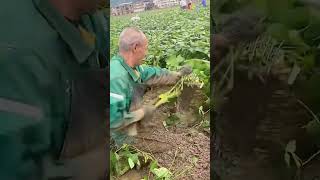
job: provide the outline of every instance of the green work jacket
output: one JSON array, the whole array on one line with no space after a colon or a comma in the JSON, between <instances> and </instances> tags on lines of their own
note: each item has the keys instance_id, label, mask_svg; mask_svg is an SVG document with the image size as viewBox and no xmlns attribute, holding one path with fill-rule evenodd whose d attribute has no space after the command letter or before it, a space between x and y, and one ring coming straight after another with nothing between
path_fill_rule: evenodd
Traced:
<instances>
[{"instance_id":1,"label":"green work jacket","mask_svg":"<svg viewBox=\"0 0 320 180\"><path fill-rule=\"evenodd\" d=\"M110 129L117 128L122 124L122 121L128 120L133 117L130 112L130 108L132 101L134 97L132 96L136 96L135 92L139 87L141 85L145 84L145 82L152 78L157 76L161 76L169 73L169 70L163 69L156 67L144 66L142 65L135 68L139 75L137 75L131 67L126 64L124 60L121 56L117 55L112 58L110 64Z\"/></svg>"},{"instance_id":2,"label":"green work jacket","mask_svg":"<svg viewBox=\"0 0 320 180\"><path fill-rule=\"evenodd\" d=\"M94 14L83 16L78 24L71 23L62 16L49 4L48 0L2 0L0 7L0 20L3 24L0 29L0 80L1 84L0 95L0 180L35 180L44 178L44 165L47 159L58 159L63 148L66 130L70 121L73 90L73 83L75 79L79 79L81 72L87 71L91 69L107 69L107 36L100 22L101 15ZM52 177L62 175L53 173Z\"/></svg>"}]
</instances>

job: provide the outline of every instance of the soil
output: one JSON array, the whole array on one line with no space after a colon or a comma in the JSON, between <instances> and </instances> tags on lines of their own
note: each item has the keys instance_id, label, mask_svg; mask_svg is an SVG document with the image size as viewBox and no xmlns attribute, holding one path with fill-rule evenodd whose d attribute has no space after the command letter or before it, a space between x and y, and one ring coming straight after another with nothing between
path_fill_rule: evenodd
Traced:
<instances>
[{"instance_id":1,"label":"soil","mask_svg":"<svg viewBox=\"0 0 320 180\"><path fill-rule=\"evenodd\" d=\"M210 142L209 133L206 131L199 125L201 121L198 114L199 102L204 102L205 98L199 90L191 88L185 88L182 94L175 103L169 103L162 106L157 109L152 120L148 120L139 124L138 135L135 137L137 141L134 145L139 149L152 154L161 166L168 168L173 174L174 180L210 180ZM170 89L170 87L158 87L147 92L144 97L144 104L149 104L161 94ZM128 179L133 180L141 180L143 177L148 176L148 169L143 169L141 170L134 170L130 171L118 179L124 180ZM175 125L164 127L163 123L171 114L175 114L179 119ZM209 118L209 112L207 118Z\"/></svg>"},{"instance_id":2,"label":"soil","mask_svg":"<svg viewBox=\"0 0 320 180\"><path fill-rule=\"evenodd\" d=\"M237 73L235 76L235 82L233 91L228 96L228 101L219 108L219 116L215 117L215 130L213 166L214 172L218 176L217 180L254 180L258 179L263 180L297 180L295 167L293 163L291 168L288 168L284 160L285 147L290 140L296 140L297 147L296 154L304 161L314 153L305 131L302 127L308 123L311 119L309 114L297 101L295 94L291 93L290 89L287 85L276 79L271 79L265 84L259 83L258 79L248 80L246 74ZM314 160L302 170L300 180L313 180L320 176L319 169L320 161Z\"/></svg>"}]
</instances>

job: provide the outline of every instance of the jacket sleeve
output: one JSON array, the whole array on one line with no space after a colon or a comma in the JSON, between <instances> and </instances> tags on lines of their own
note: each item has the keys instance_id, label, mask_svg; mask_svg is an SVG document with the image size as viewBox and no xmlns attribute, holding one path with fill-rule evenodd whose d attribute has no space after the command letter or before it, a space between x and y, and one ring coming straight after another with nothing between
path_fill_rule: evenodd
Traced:
<instances>
[{"instance_id":1,"label":"jacket sleeve","mask_svg":"<svg viewBox=\"0 0 320 180\"><path fill-rule=\"evenodd\" d=\"M176 83L180 78L179 74L175 72L170 71L166 69L158 68L160 67L154 67L148 66L144 65L146 66L140 66L139 69L141 76L143 82L148 85L171 85Z\"/></svg>"},{"instance_id":2,"label":"jacket sleeve","mask_svg":"<svg viewBox=\"0 0 320 180\"><path fill-rule=\"evenodd\" d=\"M118 127L124 117L124 114L127 110L126 109L126 97L127 95L125 91L126 87L125 82L122 78L119 77L119 78L110 79L110 112L109 110L110 116L110 128L112 129Z\"/></svg>"},{"instance_id":3,"label":"jacket sleeve","mask_svg":"<svg viewBox=\"0 0 320 180\"><path fill-rule=\"evenodd\" d=\"M46 67L37 56L30 53L25 53L9 47L7 48L0 48L0 80L1 84L0 93L0 168L0 179L16 180L21 179L29 180L36 179L41 179L42 159L48 151L50 147L50 122L47 115L49 107L48 99L49 95L47 94L50 90L46 88L46 84L50 84L48 74Z\"/></svg>"},{"instance_id":4,"label":"jacket sleeve","mask_svg":"<svg viewBox=\"0 0 320 180\"><path fill-rule=\"evenodd\" d=\"M129 88L127 84L126 80L121 77L119 77L111 80L110 81L110 128L113 129L117 129L128 125L142 118L138 113L134 112L129 112L129 109L126 107L129 107L129 103L127 99L131 99L130 95L126 93L128 88Z\"/></svg>"}]
</instances>

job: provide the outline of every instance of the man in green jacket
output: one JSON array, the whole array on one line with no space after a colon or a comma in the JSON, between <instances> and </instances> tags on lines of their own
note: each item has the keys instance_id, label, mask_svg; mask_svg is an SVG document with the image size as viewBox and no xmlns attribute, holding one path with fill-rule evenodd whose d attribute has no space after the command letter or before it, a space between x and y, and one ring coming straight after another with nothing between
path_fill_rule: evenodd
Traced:
<instances>
[{"instance_id":1,"label":"man in green jacket","mask_svg":"<svg viewBox=\"0 0 320 180\"><path fill-rule=\"evenodd\" d=\"M106 101L108 59L107 34L101 24L101 16L96 10L98 0L3 0L0 6L0 19L3 24L0 29L0 152L0 180L56 180L60 179L83 180L97 180L104 176L104 171L106 170L107 154L105 149L107 134L105 110L107 106Z\"/></svg>"},{"instance_id":2,"label":"man in green jacket","mask_svg":"<svg viewBox=\"0 0 320 180\"><path fill-rule=\"evenodd\" d=\"M143 66L142 63L147 53L148 45L148 41L144 33L136 28L131 27L124 29L120 35L119 42L119 55L114 56L111 60L110 65L110 126L113 138L118 146L125 142L130 142L126 139L133 140L128 136L133 136L137 134L134 124L135 123L143 119L150 120L155 109L153 105L142 106L143 86L158 85L168 85L176 83L183 75L186 75L192 72L190 67L184 67L178 72L171 72L166 69L162 69L157 67ZM129 127L130 131L124 132L119 129L124 129L128 130L129 125L134 127Z\"/></svg>"}]
</instances>

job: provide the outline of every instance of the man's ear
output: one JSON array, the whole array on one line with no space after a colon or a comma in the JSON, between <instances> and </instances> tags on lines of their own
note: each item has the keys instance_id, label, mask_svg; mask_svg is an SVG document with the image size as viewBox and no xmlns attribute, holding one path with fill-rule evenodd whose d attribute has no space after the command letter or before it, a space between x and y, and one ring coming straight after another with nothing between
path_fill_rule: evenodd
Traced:
<instances>
[{"instance_id":1,"label":"man's ear","mask_svg":"<svg viewBox=\"0 0 320 180\"><path fill-rule=\"evenodd\" d=\"M137 51L138 45L136 42L133 46L133 50L136 51Z\"/></svg>"},{"instance_id":2,"label":"man's ear","mask_svg":"<svg viewBox=\"0 0 320 180\"><path fill-rule=\"evenodd\" d=\"M132 44L131 49L132 52L135 52L136 50L136 44Z\"/></svg>"}]
</instances>

